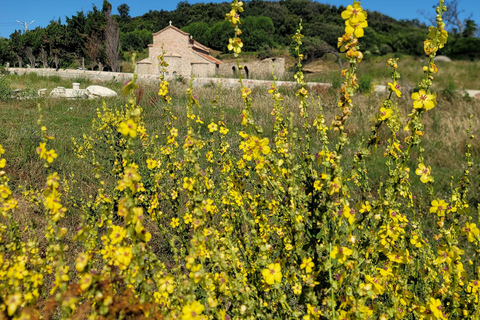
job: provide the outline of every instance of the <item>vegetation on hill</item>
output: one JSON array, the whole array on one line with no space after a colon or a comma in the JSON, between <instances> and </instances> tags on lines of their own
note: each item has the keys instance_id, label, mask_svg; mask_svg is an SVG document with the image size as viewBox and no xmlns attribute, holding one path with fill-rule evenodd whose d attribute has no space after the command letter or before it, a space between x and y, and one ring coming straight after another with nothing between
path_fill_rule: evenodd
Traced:
<instances>
[{"instance_id":1,"label":"vegetation on hill","mask_svg":"<svg viewBox=\"0 0 480 320\"><path fill-rule=\"evenodd\" d=\"M95 6L88 12L80 11L75 15L67 18L65 22L52 20L46 28L39 27L26 33L19 31L14 32L9 39L0 39L0 65L8 62L12 65L21 66L27 64L48 67L81 67L93 69L111 69L107 56L105 31L107 23L105 12L110 4L105 0L101 11ZM311 60L330 52L337 52L338 34L342 33L342 21L340 15L346 7L324 4L310 0L288 0L274 1L253 0L244 2L245 18L242 22L242 37L245 51L258 52L260 57L265 57L271 54L271 48L286 48L290 45L299 21L302 20L305 37L304 54ZM224 13L230 11L228 2L218 3L203 3L191 4L186 1L178 2L176 11L152 10L139 17L131 17L127 3L117 7L118 14L113 16L119 28L120 56L127 57L122 52L143 52L152 41L152 34L168 26L170 21L177 27L191 34L195 40L215 50L226 53L228 40L233 34ZM365 43L362 48L366 55L384 55L390 53L398 53L420 57L423 53L423 39L428 27L416 19L398 21L378 12L367 11L369 28L365 29ZM464 19L457 32L453 24L450 28L452 36L443 53L457 59L480 59L480 52L476 48L480 47L480 38L474 36L478 29L473 20Z\"/></svg>"}]
</instances>

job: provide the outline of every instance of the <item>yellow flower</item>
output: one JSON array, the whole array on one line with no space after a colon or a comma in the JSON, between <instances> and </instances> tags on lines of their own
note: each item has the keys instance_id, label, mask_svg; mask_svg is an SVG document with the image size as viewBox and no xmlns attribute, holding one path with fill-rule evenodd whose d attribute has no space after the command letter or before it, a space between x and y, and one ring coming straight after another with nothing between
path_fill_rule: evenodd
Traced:
<instances>
[{"instance_id":1,"label":"yellow flower","mask_svg":"<svg viewBox=\"0 0 480 320\"><path fill-rule=\"evenodd\" d=\"M22 294L20 293L16 293L14 294L9 296L5 301L7 308L8 315L11 316L14 314L18 307L22 302Z\"/></svg>"},{"instance_id":2,"label":"yellow flower","mask_svg":"<svg viewBox=\"0 0 480 320\"><path fill-rule=\"evenodd\" d=\"M251 136L250 139L249 147L253 154L252 154L254 159L258 159L262 154L266 155L270 153L269 142L268 138L259 139L261 138L255 136Z\"/></svg>"},{"instance_id":3,"label":"yellow flower","mask_svg":"<svg viewBox=\"0 0 480 320\"><path fill-rule=\"evenodd\" d=\"M337 178L339 177L335 177L333 181L330 182L330 186L328 190L328 194L331 195L334 193L338 193L341 187L341 184L339 179Z\"/></svg>"},{"instance_id":4,"label":"yellow flower","mask_svg":"<svg viewBox=\"0 0 480 320\"><path fill-rule=\"evenodd\" d=\"M348 34L353 34L358 38L363 37L364 35L364 28L368 27L368 24L366 20L361 21L357 20L346 20L345 23L346 24L345 31Z\"/></svg>"},{"instance_id":5,"label":"yellow flower","mask_svg":"<svg viewBox=\"0 0 480 320\"><path fill-rule=\"evenodd\" d=\"M168 93L168 87L169 83L167 81L163 80L160 84L160 89L158 94L163 97L165 97Z\"/></svg>"},{"instance_id":6,"label":"yellow flower","mask_svg":"<svg viewBox=\"0 0 480 320\"><path fill-rule=\"evenodd\" d=\"M125 122L125 121L121 123L118 129L118 130L122 135L126 137L130 136L131 138L135 138L137 134L137 124L131 119L129 119L129 120Z\"/></svg>"},{"instance_id":7,"label":"yellow flower","mask_svg":"<svg viewBox=\"0 0 480 320\"><path fill-rule=\"evenodd\" d=\"M379 121L383 121L391 117L393 111L390 109L386 109L382 107L380 110L380 115L379 113L378 119Z\"/></svg>"},{"instance_id":8,"label":"yellow flower","mask_svg":"<svg viewBox=\"0 0 480 320\"><path fill-rule=\"evenodd\" d=\"M412 99L415 100L413 104L414 108L418 109L425 108L426 110L430 110L436 106L436 94L430 94L430 91L421 89L419 92L414 92L412 95Z\"/></svg>"},{"instance_id":9,"label":"yellow flower","mask_svg":"<svg viewBox=\"0 0 480 320\"><path fill-rule=\"evenodd\" d=\"M220 129L220 133L224 134L225 135L229 132L229 131L230 130L225 127L221 126Z\"/></svg>"},{"instance_id":10,"label":"yellow flower","mask_svg":"<svg viewBox=\"0 0 480 320\"><path fill-rule=\"evenodd\" d=\"M417 175L421 176L420 178L421 182L425 183L429 182L433 182L433 177L430 176L431 171L431 167L430 166L426 167L423 163L419 163L418 167L415 172Z\"/></svg>"},{"instance_id":11,"label":"yellow flower","mask_svg":"<svg viewBox=\"0 0 480 320\"><path fill-rule=\"evenodd\" d=\"M431 203L432 206L429 211L431 212L429 213L438 213L436 214L440 217L445 215L445 212L448 208L448 203L447 203L443 200L433 200Z\"/></svg>"},{"instance_id":12,"label":"yellow flower","mask_svg":"<svg viewBox=\"0 0 480 320\"><path fill-rule=\"evenodd\" d=\"M355 21L362 21L366 20L366 14L361 6L360 2L354 2L353 5L348 5L346 9L341 14L342 18L345 20L349 19Z\"/></svg>"},{"instance_id":13,"label":"yellow flower","mask_svg":"<svg viewBox=\"0 0 480 320\"><path fill-rule=\"evenodd\" d=\"M410 242L411 244L418 248L421 248L422 246L422 244L423 240L418 237L419 236L415 234L411 236Z\"/></svg>"},{"instance_id":14,"label":"yellow flower","mask_svg":"<svg viewBox=\"0 0 480 320\"><path fill-rule=\"evenodd\" d=\"M301 294L302 290L302 288L301 284L297 283L292 287L294 294L298 295Z\"/></svg>"},{"instance_id":15,"label":"yellow flower","mask_svg":"<svg viewBox=\"0 0 480 320\"><path fill-rule=\"evenodd\" d=\"M5 185L1 184L3 185L0 185L0 198L6 199L11 195L11 191L9 187Z\"/></svg>"},{"instance_id":16,"label":"yellow flower","mask_svg":"<svg viewBox=\"0 0 480 320\"><path fill-rule=\"evenodd\" d=\"M355 220L355 210L350 208L348 205L344 205L343 210L342 208L342 213L345 218L349 221L349 224L352 224Z\"/></svg>"},{"instance_id":17,"label":"yellow flower","mask_svg":"<svg viewBox=\"0 0 480 320\"><path fill-rule=\"evenodd\" d=\"M262 270L262 274L264 279L267 284L272 285L276 282L280 283L282 279L282 276L281 267L279 263L273 263L269 265L267 269Z\"/></svg>"},{"instance_id":18,"label":"yellow flower","mask_svg":"<svg viewBox=\"0 0 480 320\"><path fill-rule=\"evenodd\" d=\"M185 177L184 179L183 188L190 191L193 191L193 187L194 187L195 180L192 178Z\"/></svg>"},{"instance_id":19,"label":"yellow flower","mask_svg":"<svg viewBox=\"0 0 480 320\"><path fill-rule=\"evenodd\" d=\"M232 39L231 37L229 40L229 43L227 47L229 51L234 51L234 53L239 54L241 51L242 46L243 48L243 43L242 43L240 38Z\"/></svg>"},{"instance_id":20,"label":"yellow flower","mask_svg":"<svg viewBox=\"0 0 480 320\"><path fill-rule=\"evenodd\" d=\"M300 267L302 268L300 269L305 269L306 273L308 273L312 272L312 268L314 267L314 263L312 262L312 258L306 258L308 259L303 259L302 263Z\"/></svg>"},{"instance_id":21,"label":"yellow flower","mask_svg":"<svg viewBox=\"0 0 480 320\"><path fill-rule=\"evenodd\" d=\"M162 293L163 292L173 293L175 286L174 279L172 276L168 275L166 277L159 280L159 289Z\"/></svg>"},{"instance_id":22,"label":"yellow flower","mask_svg":"<svg viewBox=\"0 0 480 320\"><path fill-rule=\"evenodd\" d=\"M186 213L184 217L184 223L186 224L190 224L193 220L193 216L191 214L187 213Z\"/></svg>"},{"instance_id":23,"label":"yellow flower","mask_svg":"<svg viewBox=\"0 0 480 320\"><path fill-rule=\"evenodd\" d=\"M466 222L464 228L462 228L462 234L466 235L469 242L473 242L476 238L478 240L480 232L475 223L470 223Z\"/></svg>"},{"instance_id":24,"label":"yellow flower","mask_svg":"<svg viewBox=\"0 0 480 320\"><path fill-rule=\"evenodd\" d=\"M213 122L209 124L208 127L209 130L212 134L215 131L217 131L218 126L214 123Z\"/></svg>"},{"instance_id":25,"label":"yellow flower","mask_svg":"<svg viewBox=\"0 0 480 320\"><path fill-rule=\"evenodd\" d=\"M121 247L117 249L115 253L117 260L119 264L119 268L123 270L127 268L129 265L133 256L132 252L131 247Z\"/></svg>"},{"instance_id":26,"label":"yellow flower","mask_svg":"<svg viewBox=\"0 0 480 320\"><path fill-rule=\"evenodd\" d=\"M195 301L190 304L191 303L187 303L182 309L182 320L201 319L202 319L201 315L204 310L205 307L200 303L197 301Z\"/></svg>"},{"instance_id":27,"label":"yellow flower","mask_svg":"<svg viewBox=\"0 0 480 320\"><path fill-rule=\"evenodd\" d=\"M5 167L6 165L6 159L0 159L0 169Z\"/></svg>"},{"instance_id":28,"label":"yellow flower","mask_svg":"<svg viewBox=\"0 0 480 320\"><path fill-rule=\"evenodd\" d=\"M316 191L320 191L322 189L323 185L320 181L316 180L314 183L314 188Z\"/></svg>"},{"instance_id":29,"label":"yellow flower","mask_svg":"<svg viewBox=\"0 0 480 320\"><path fill-rule=\"evenodd\" d=\"M346 260L353 252L352 250L346 247L343 247L336 245L330 253L331 258L336 259L337 259L340 264L343 264Z\"/></svg>"},{"instance_id":30,"label":"yellow flower","mask_svg":"<svg viewBox=\"0 0 480 320\"><path fill-rule=\"evenodd\" d=\"M246 97L251 94L251 89L247 88L248 87L243 87L241 90L242 94L242 98L244 99L248 98Z\"/></svg>"},{"instance_id":31,"label":"yellow flower","mask_svg":"<svg viewBox=\"0 0 480 320\"><path fill-rule=\"evenodd\" d=\"M361 214L362 213L369 212L371 210L371 206L369 202L370 201L364 201L366 202L357 204L357 208Z\"/></svg>"},{"instance_id":32,"label":"yellow flower","mask_svg":"<svg viewBox=\"0 0 480 320\"><path fill-rule=\"evenodd\" d=\"M51 151L45 152L44 157L44 159L46 159L48 163L52 163L55 158L57 158L57 155L53 149L49 150Z\"/></svg>"},{"instance_id":33,"label":"yellow flower","mask_svg":"<svg viewBox=\"0 0 480 320\"><path fill-rule=\"evenodd\" d=\"M93 281L93 278L91 274L87 273L86 273L81 276L80 281L79 280L81 290L84 291L89 288Z\"/></svg>"},{"instance_id":34,"label":"yellow flower","mask_svg":"<svg viewBox=\"0 0 480 320\"><path fill-rule=\"evenodd\" d=\"M76 264L75 266L78 272L82 272L85 268L88 263L89 259L89 258L88 254L84 253L80 253L77 257L76 260Z\"/></svg>"},{"instance_id":35,"label":"yellow flower","mask_svg":"<svg viewBox=\"0 0 480 320\"><path fill-rule=\"evenodd\" d=\"M433 314L436 320L437 319L447 319L444 314L443 312L443 308L441 305L441 301L432 297L431 296L429 305L428 305L430 310Z\"/></svg>"},{"instance_id":36,"label":"yellow flower","mask_svg":"<svg viewBox=\"0 0 480 320\"><path fill-rule=\"evenodd\" d=\"M226 16L225 20L230 20L234 26L238 23L237 22L239 23L240 21L238 13L233 9L228 13L227 12Z\"/></svg>"},{"instance_id":37,"label":"yellow flower","mask_svg":"<svg viewBox=\"0 0 480 320\"><path fill-rule=\"evenodd\" d=\"M126 235L126 229L125 229L120 226L114 225L112 228L111 235L110 233L111 244L113 245L119 243L123 240Z\"/></svg>"},{"instance_id":38,"label":"yellow flower","mask_svg":"<svg viewBox=\"0 0 480 320\"><path fill-rule=\"evenodd\" d=\"M157 166L158 164L158 162L156 160L152 159L147 159L146 162L147 164L147 168L151 170Z\"/></svg>"},{"instance_id":39,"label":"yellow flower","mask_svg":"<svg viewBox=\"0 0 480 320\"><path fill-rule=\"evenodd\" d=\"M172 228L176 228L179 224L179 218L172 218L171 223L170 223L172 227Z\"/></svg>"},{"instance_id":40,"label":"yellow flower","mask_svg":"<svg viewBox=\"0 0 480 320\"><path fill-rule=\"evenodd\" d=\"M429 29L430 33L429 31L428 37L432 39L433 40L438 39L439 41L439 48L443 48L446 43L448 38L448 33L445 29L445 24L444 22L440 22L437 28L430 26Z\"/></svg>"},{"instance_id":41,"label":"yellow flower","mask_svg":"<svg viewBox=\"0 0 480 320\"><path fill-rule=\"evenodd\" d=\"M397 97L401 97L400 87L395 81L392 83L388 83L390 91L396 93Z\"/></svg>"}]
</instances>

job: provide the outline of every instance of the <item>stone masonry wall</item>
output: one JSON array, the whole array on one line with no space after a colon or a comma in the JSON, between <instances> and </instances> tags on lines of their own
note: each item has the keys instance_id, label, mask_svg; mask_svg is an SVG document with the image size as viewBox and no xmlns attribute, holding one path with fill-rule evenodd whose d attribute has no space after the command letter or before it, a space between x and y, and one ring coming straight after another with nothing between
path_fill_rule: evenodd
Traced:
<instances>
[{"instance_id":1,"label":"stone masonry wall","mask_svg":"<svg viewBox=\"0 0 480 320\"><path fill-rule=\"evenodd\" d=\"M71 79L88 78L92 80L105 81L119 81L123 82L132 80L133 73L123 73L99 71L76 70L70 69L63 70L36 68L6 68L7 71L21 75L27 73L32 72L36 73L40 76L58 76L67 79ZM224 87L238 87L239 83L238 79L232 78L195 78L193 84L198 87L220 83ZM244 86L251 88L256 87L263 87L267 88L271 86L272 80L261 80L243 79ZM138 74L138 82L144 82L159 83L159 76L155 74ZM460 92L467 93L472 97L480 99L480 90L459 90ZM307 86L312 88L321 87L329 87L332 85L327 83L307 82ZM292 87L297 85L297 82L285 81L276 81L277 86L283 86ZM388 88L384 85L379 85L374 88L374 92L387 92Z\"/></svg>"},{"instance_id":2,"label":"stone masonry wall","mask_svg":"<svg viewBox=\"0 0 480 320\"><path fill-rule=\"evenodd\" d=\"M162 45L165 52L165 61L169 64L168 73L172 75L181 75L185 77L189 77L193 71L194 76L200 76L215 75L216 71L216 67L215 63L206 60L195 53L192 48L188 34L175 28L167 28L158 33L153 33L153 45L149 45L149 58L150 64L142 63L137 63L139 75L147 70L147 74L159 74L158 60L157 58L162 52Z\"/></svg>"}]
</instances>

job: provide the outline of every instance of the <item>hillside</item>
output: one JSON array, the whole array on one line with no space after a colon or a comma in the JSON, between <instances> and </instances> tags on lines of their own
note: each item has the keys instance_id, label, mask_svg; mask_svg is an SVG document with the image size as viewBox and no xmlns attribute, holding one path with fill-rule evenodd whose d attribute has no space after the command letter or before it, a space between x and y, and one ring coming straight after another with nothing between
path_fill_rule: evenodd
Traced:
<instances>
[{"instance_id":1,"label":"hillside","mask_svg":"<svg viewBox=\"0 0 480 320\"><path fill-rule=\"evenodd\" d=\"M213 49L224 53L228 52L226 45L233 32L229 22L225 20L225 15L230 9L229 2L190 4L184 1L179 3L174 11L150 11L138 17L131 17L127 3L118 6L116 15L109 2L105 1L101 10L94 6L89 12L79 11L75 16L67 17L65 22L52 20L46 28L39 27L26 33L14 32L9 39L0 38L0 65L7 63L17 66L31 65L67 68L111 69L108 60L105 32L108 23L118 25L120 56L126 61L133 51L145 55L145 50L152 39L152 34L168 26L170 20L177 27L191 34L195 40ZM300 21L302 21L304 40L304 52L308 60L314 60L329 51L336 51L337 39L343 32L343 21L340 14L346 7L324 4L310 0L287 0L275 1L251 0L244 3L245 10L242 14L242 38L244 52L255 52L260 58L272 55L274 50L287 50ZM428 27L417 20L405 20L399 21L378 12L367 11L369 27L365 29L365 36L362 40L362 51L371 56L393 53L404 54L418 57L424 55L422 43L428 32ZM480 59L480 52L476 48L480 47L480 39L471 36L476 29L475 23L471 20L470 32L451 34L448 42L442 53L456 59Z\"/></svg>"}]
</instances>

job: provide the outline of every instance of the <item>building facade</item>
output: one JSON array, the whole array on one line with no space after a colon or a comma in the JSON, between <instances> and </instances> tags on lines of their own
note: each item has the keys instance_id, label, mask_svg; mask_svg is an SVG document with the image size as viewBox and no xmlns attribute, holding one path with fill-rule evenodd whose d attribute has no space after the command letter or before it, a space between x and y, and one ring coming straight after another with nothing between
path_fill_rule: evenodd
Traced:
<instances>
[{"instance_id":1,"label":"building facade","mask_svg":"<svg viewBox=\"0 0 480 320\"><path fill-rule=\"evenodd\" d=\"M139 74L160 74L160 69L158 57L165 50L164 59L169 65L166 76L171 77L180 76L189 77L193 74L196 77L213 77L217 75L221 62L217 59L210 55L210 49L194 40L189 34L173 26L170 21L169 26L153 34L153 44L148 45L149 53L149 57L136 63L136 72Z\"/></svg>"}]
</instances>

